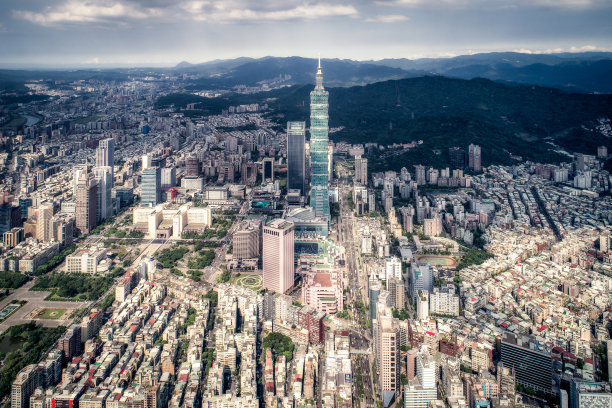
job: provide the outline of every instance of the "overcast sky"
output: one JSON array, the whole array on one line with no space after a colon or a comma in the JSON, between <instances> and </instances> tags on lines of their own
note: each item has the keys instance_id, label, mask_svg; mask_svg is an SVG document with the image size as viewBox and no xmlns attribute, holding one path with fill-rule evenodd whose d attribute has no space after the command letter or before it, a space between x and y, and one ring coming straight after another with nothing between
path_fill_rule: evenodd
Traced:
<instances>
[{"instance_id":1,"label":"overcast sky","mask_svg":"<svg viewBox=\"0 0 612 408\"><path fill-rule=\"evenodd\" d=\"M171 66L184 60L194 63L243 56L255 57L296 55L310 57L366 59L435 57L494 51L552 52L557 51L612 50L612 0L326 0L90 0L0 0L0 67L127 66Z\"/></svg>"}]
</instances>

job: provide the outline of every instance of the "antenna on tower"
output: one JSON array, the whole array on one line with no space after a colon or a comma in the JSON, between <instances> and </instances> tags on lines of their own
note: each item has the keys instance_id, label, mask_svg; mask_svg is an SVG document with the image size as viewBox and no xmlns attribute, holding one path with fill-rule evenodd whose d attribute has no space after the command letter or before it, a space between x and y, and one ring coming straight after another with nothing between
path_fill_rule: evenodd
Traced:
<instances>
[{"instance_id":1,"label":"antenna on tower","mask_svg":"<svg viewBox=\"0 0 612 408\"><path fill-rule=\"evenodd\" d=\"M318 67L320 70L321 66L321 57L319 52L318 57Z\"/></svg>"}]
</instances>

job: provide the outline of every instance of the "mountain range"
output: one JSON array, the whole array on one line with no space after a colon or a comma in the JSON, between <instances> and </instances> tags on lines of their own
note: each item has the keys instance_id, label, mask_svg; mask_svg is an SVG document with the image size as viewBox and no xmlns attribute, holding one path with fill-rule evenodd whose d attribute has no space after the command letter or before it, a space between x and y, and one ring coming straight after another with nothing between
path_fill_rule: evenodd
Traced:
<instances>
[{"instance_id":1,"label":"mountain range","mask_svg":"<svg viewBox=\"0 0 612 408\"><path fill-rule=\"evenodd\" d=\"M395 168L417 164L440 166L448 165L448 148L457 146L466 149L471 142L482 146L484 164L511 164L515 162L511 155L521 156L523 160L542 162L567 161L571 159L566 152L596 153L597 146L605 145L612 150L612 138L599 127L612 117L612 94L599 95L572 93L546 87L504 84L481 78L467 80L437 76L422 77L380 82L363 86L330 89L329 106L330 127L344 127L330 136L331 140L355 143L377 142L383 145L421 141L417 147L392 158L382 167ZM269 103L279 117L278 123L294 120L308 120L309 93L313 86L294 86Z\"/></svg>"},{"instance_id":2,"label":"mountain range","mask_svg":"<svg viewBox=\"0 0 612 408\"><path fill-rule=\"evenodd\" d=\"M375 61L362 61L329 59L323 60L323 64L326 86L343 86L362 85L392 79L409 78L427 75L440 75L456 78L471 79L480 77L502 82L548 86L576 92L599 93L612 93L612 53L597 52L548 54L506 53L488 53L458 56L451 58L397 59L387 59ZM218 60L199 64L179 63L172 71L198 76L190 84L193 89L218 86L230 86L240 84L251 86L288 75L287 84L298 84L313 83L317 60L299 57L266 57L258 59L244 58L229 60Z\"/></svg>"},{"instance_id":3,"label":"mountain range","mask_svg":"<svg viewBox=\"0 0 612 408\"><path fill-rule=\"evenodd\" d=\"M612 52L563 53L555 54L537 54L506 52L498 52L458 56L453 58L393 59L362 61L343 59L326 59L322 61L326 87L343 87L362 85L394 79L412 78L427 75L437 75L462 79L485 78L510 84L527 84L553 87L573 92L592 93L612 93ZM134 68L55 70L0 70L0 91L25 91L24 82L42 79L52 82L95 79L104 80L123 81L134 75L147 75L152 72L182 75L187 90L220 89L231 89L238 85L255 86L267 83L273 87L280 85L313 84L317 63L316 59L297 57L275 57L251 58L244 57L228 60L216 60L198 64L182 62L173 67L163 68Z\"/></svg>"},{"instance_id":4,"label":"mountain range","mask_svg":"<svg viewBox=\"0 0 612 408\"><path fill-rule=\"evenodd\" d=\"M510 85L481 78L468 80L438 76L422 77L383 81L363 86L329 88L329 127L341 129L330 134L330 140L354 143L377 142L383 146L395 143L419 142L416 147L392 156L372 155L372 168L399 168L419 164L441 167L448 165L448 149L455 146L466 149L471 142L482 146L484 165L517 163L511 156L538 162L557 162L571 160L571 152L595 154L597 146L605 145L612 151L612 132L601 131L612 116L612 94L572 93L557 89L530 85ZM156 104L158 108L172 107L188 116L215 115L233 105L267 101L271 109L269 116L282 131L288 121L309 121L309 95L313 85L295 85L261 93L248 95L229 93L216 98L207 98L189 93L170 94L159 98ZM195 103L194 110L184 110L188 103Z\"/></svg>"}]
</instances>

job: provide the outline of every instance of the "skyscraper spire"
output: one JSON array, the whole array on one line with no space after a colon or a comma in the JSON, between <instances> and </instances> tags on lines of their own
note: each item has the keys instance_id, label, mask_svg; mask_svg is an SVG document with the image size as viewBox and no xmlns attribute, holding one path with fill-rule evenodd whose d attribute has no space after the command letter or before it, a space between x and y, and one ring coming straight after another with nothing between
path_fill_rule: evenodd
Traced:
<instances>
[{"instance_id":1,"label":"skyscraper spire","mask_svg":"<svg viewBox=\"0 0 612 408\"><path fill-rule=\"evenodd\" d=\"M320 56L319 54L317 73L316 71L316 84L315 89L324 89L323 84L323 75L322 73Z\"/></svg>"}]
</instances>

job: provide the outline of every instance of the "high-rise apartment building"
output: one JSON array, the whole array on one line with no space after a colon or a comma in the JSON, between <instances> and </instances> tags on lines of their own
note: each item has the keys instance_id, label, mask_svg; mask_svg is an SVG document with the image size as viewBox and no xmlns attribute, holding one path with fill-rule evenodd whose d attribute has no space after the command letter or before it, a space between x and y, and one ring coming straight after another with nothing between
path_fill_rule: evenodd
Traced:
<instances>
[{"instance_id":1,"label":"high-rise apartment building","mask_svg":"<svg viewBox=\"0 0 612 408\"><path fill-rule=\"evenodd\" d=\"M261 221L257 220L253 220L251 221L243 221L236 232L234 232L232 241L233 247L232 254L233 258L238 260L258 258L261 254L261 237L262 232Z\"/></svg>"},{"instance_id":2,"label":"high-rise apartment building","mask_svg":"<svg viewBox=\"0 0 612 408\"><path fill-rule=\"evenodd\" d=\"M608 154L608 148L604 145L600 146L598 146L597 151L597 158L607 158Z\"/></svg>"},{"instance_id":3,"label":"high-rise apartment building","mask_svg":"<svg viewBox=\"0 0 612 408\"><path fill-rule=\"evenodd\" d=\"M93 173L82 172L77 183L76 206L76 216L75 225L77 230L82 234L88 234L97 224L97 183Z\"/></svg>"},{"instance_id":4,"label":"high-rise apartment building","mask_svg":"<svg viewBox=\"0 0 612 408\"><path fill-rule=\"evenodd\" d=\"M32 198L27 197L23 196L25 197L19 197L19 198L18 202L21 209L21 218L26 219L28 218L28 208L32 207ZM73 194L75 194L76 190L76 188L73 189ZM75 181L74 186L76 186L76 182Z\"/></svg>"},{"instance_id":5,"label":"high-rise apartment building","mask_svg":"<svg viewBox=\"0 0 612 408\"><path fill-rule=\"evenodd\" d=\"M53 203L43 203L37 210L38 215L37 218L37 227L36 238L40 241L44 242L48 242L53 239L52 224L51 222L53 217Z\"/></svg>"},{"instance_id":6,"label":"high-rise apartment building","mask_svg":"<svg viewBox=\"0 0 612 408\"><path fill-rule=\"evenodd\" d=\"M429 403L437 399L436 370L435 362L429 353L426 346L422 346L416 356L416 377L407 384L404 389L404 408L426 408L430 406Z\"/></svg>"},{"instance_id":7,"label":"high-rise apartment building","mask_svg":"<svg viewBox=\"0 0 612 408\"><path fill-rule=\"evenodd\" d=\"M465 169L465 152L462 148L456 147L450 147L448 153L449 151L449 161L451 168L456 169Z\"/></svg>"},{"instance_id":8,"label":"high-rise apartment building","mask_svg":"<svg viewBox=\"0 0 612 408\"><path fill-rule=\"evenodd\" d=\"M468 165L469 169L480 172L482 170L481 161L481 147L478 145L470 144L468 148Z\"/></svg>"},{"instance_id":9,"label":"high-rise apartment building","mask_svg":"<svg viewBox=\"0 0 612 408\"><path fill-rule=\"evenodd\" d=\"M406 207L400 207L399 211L402 216L402 224L403 230L407 232L412 233L414 229L414 206L410 205Z\"/></svg>"},{"instance_id":10,"label":"high-rise apartment building","mask_svg":"<svg viewBox=\"0 0 612 408\"><path fill-rule=\"evenodd\" d=\"M152 165L152 155L150 154L146 154L142 155L142 169L144 170L150 168Z\"/></svg>"},{"instance_id":11,"label":"high-rise apartment building","mask_svg":"<svg viewBox=\"0 0 612 408\"><path fill-rule=\"evenodd\" d=\"M395 257L390 257L385 260L385 280L388 281L393 278L402 280L402 264L400 258L393 256Z\"/></svg>"},{"instance_id":12,"label":"high-rise apartment building","mask_svg":"<svg viewBox=\"0 0 612 408\"><path fill-rule=\"evenodd\" d=\"M432 214L432 218L428 218L424 219L423 226L423 231L426 236L431 237L439 236L443 231L442 222L442 218L440 214Z\"/></svg>"},{"instance_id":13,"label":"high-rise apartment building","mask_svg":"<svg viewBox=\"0 0 612 408\"><path fill-rule=\"evenodd\" d=\"M263 228L263 288L279 293L283 293L293 286L294 280L294 223L281 219L275 219Z\"/></svg>"},{"instance_id":14,"label":"high-rise apartment building","mask_svg":"<svg viewBox=\"0 0 612 408\"><path fill-rule=\"evenodd\" d=\"M66 331L58 341L58 349L62 350L65 358L69 361L76 355L80 354L81 350L81 327L78 325L73 325Z\"/></svg>"},{"instance_id":15,"label":"high-rise apartment building","mask_svg":"<svg viewBox=\"0 0 612 408\"><path fill-rule=\"evenodd\" d=\"M95 167L93 170L94 175L98 185L97 190L97 199L96 218L98 223L112 216L113 212L112 199L112 195L113 179L112 168L108 166L104 166L100 167Z\"/></svg>"},{"instance_id":16,"label":"high-rise apartment building","mask_svg":"<svg viewBox=\"0 0 612 408\"><path fill-rule=\"evenodd\" d=\"M257 179L258 171L258 167L257 163L248 162L241 165L241 181L243 184L252 185L256 183Z\"/></svg>"},{"instance_id":17,"label":"high-rise apartment building","mask_svg":"<svg viewBox=\"0 0 612 408\"><path fill-rule=\"evenodd\" d=\"M611 248L612 235L608 234L601 234L599 238L599 248L601 252L609 252Z\"/></svg>"},{"instance_id":18,"label":"high-rise apartment building","mask_svg":"<svg viewBox=\"0 0 612 408\"><path fill-rule=\"evenodd\" d=\"M89 170L87 165L76 165L73 169L73 197L76 197L77 193L77 185L80 179L81 174L83 173L87 173ZM26 217L23 218L27 218L27 214L26 212Z\"/></svg>"},{"instance_id":19,"label":"high-rise apartment building","mask_svg":"<svg viewBox=\"0 0 612 408\"><path fill-rule=\"evenodd\" d=\"M440 287L433 288L433 291L430 295L429 307L431 313L455 316L459 316L459 304L460 300L458 295L455 292L455 285L451 284L447 284Z\"/></svg>"},{"instance_id":20,"label":"high-rise apartment building","mask_svg":"<svg viewBox=\"0 0 612 408\"><path fill-rule=\"evenodd\" d=\"M200 162L198 158L196 157L188 157L186 160L185 176L188 177L199 177L200 175Z\"/></svg>"},{"instance_id":21,"label":"high-rise apartment building","mask_svg":"<svg viewBox=\"0 0 612 408\"><path fill-rule=\"evenodd\" d=\"M421 385L426 388L436 388L436 365L434 361L426 347L421 347L417 355L416 364L417 377Z\"/></svg>"},{"instance_id":22,"label":"high-rise apartment building","mask_svg":"<svg viewBox=\"0 0 612 408\"><path fill-rule=\"evenodd\" d=\"M263 182L273 182L274 180L274 158L270 157L266 158L264 158L262 162L262 176Z\"/></svg>"},{"instance_id":23,"label":"high-rise apartment building","mask_svg":"<svg viewBox=\"0 0 612 408\"><path fill-rule=\"evenodd\" d=\"M12 248L24 240L24 228L20 227L16 227L2 234L2 241L7 248Z\"/></svg>"},{"instance_id":24,"label":"high-rise apartment building","mask_svg":"<svg viewBox=\"0 0 612 408\"><path fill-rule=\"evenodd\" d=\"M387 289L390 295L391 302L391 306L399 310L403 309L405 305L405 288L404 281L400 278L401 279L393 278L386 281Z\"/></svg>"},{"instance_id":25,"label":"high-rise apartment building","mask_svg":"<svg viewBox=\"0 0 612 408\"><path fill-rule=\"evenodd\" d=\"M426 183L426 170L425 166L421 165L416 165L415 168L415 180L418 186L419 185L425 185Z\"/></svg>"},{"instance_id":26,"label":"high-rise apartment building","mask_svg":"<svg viewBox=\"0 0 612 408\"><path fill-rule=\"evenodd\" d=\"M176 168L173 166L169 167L165 167L161 169L161 187L163 188L167 188L176 186L177 183L176 178Z\"/></svg>"},{"instance_id":27,"label":"high-rise apartment building","mask_svg":"<svg viewBox=\"0 0 612 408\"><path fill-rule=\"evenodd\" d=\"M74 230L74 217L69 215L62 214L58 214L53 217L51 221L51 229L52 239L58 242L62 246L66 246L71 244L73 240Z\"/></svg>"},{"instance_id":28,"label":"high-rise apartment building","mask_svg":"<svg viewBox=\"0 0 612 408\"><path fill-rule=\"evenodd\" d=\"M355 173L354 182L367 186L368 182L368 162L367 158L364 158L360 156L355 156Z\"/></svg>"},{"instance_id":29,"label":"high-rise apartment building","mask_svg":"<svg viewBox=\"0 0 612 408\"><path fill-rule=\"evenodd\" d=\"M141 205L147 205L154 206L161 202L161 171L159 167L151 167L146 169L142 172L141 195Z\"/></svg>"},{"instance_id":30,"label":"high-rise apartment building","mask_svg":"<svg viewBox=\"0 0 612 408\"><path fill-rule=\"evenodd\" d=\"M306 127L305 122L287 122L287 163L288 167L287 174L287 189L289 190L293 189L300 190L300 195L304 195L306 191L305 190L305 131Z\"/></svg>"},{"instance_id":31,"label":"high-rise apartment building","mask_svg":"<svg viewBox=\"0 0 612 408\"><path fill-rule=\"evenodd\" d=\"M330 215L329 196L328 142L328 103L329 93L323 88L323 76L320 63L320 60L316 75L316 83L315 88L310 94L310 106L311 110L310 125L310 131L311 135L310 142L310 173L311 181L310 204L314 211L316 217L325 217L329 219Z\"/></svg>"},{"instance_id":32,"label":"high-rise apartment building","mask_svg":"<svg viewBox=\"0 0 612 408\"><path fill-rule=\"evenodd\" d=\"M429 292L426 290L418 290L416 299L417 319L422 321L429 317Z\"/></svg>"},{"instance_id":33,"label":"high-rise apartment building","mask_svg":"<svg viewBox=\"0 0 612 408\"><path fill-rule=\"evenodd\" d=\"M378 324L376 339L378 343L377 349L378 353L377 359L379 375L379 385L383 395L399 391L400 362L399 326L396 320L389 316L378 316L376 323Z\"/></svg>"},{"instance_id":34,"label":"high-rise apartment building","mask_svg":"<svg viewBox=\"0 0 612 408\"><path fill-rule=\"evenodd\" d=\"M100 141L98 147L96 151L96 167L110 167L111 175L111 179L115 178L114 177L114 160L115 142L113 138L108 138Z\"/></svg>"},{"instance_id":35,"label":"high-rise apartment building","mask_svg":"<svg viewBox=\"0 0 612 408\"><path fill-rule=\"evenodd\" d=\"M30 397L39 384L39 370L37 364L32 364L23 368L17 375L11 386L11 408L28 408L30 405Z\"/></svg>"}]
</instances>

